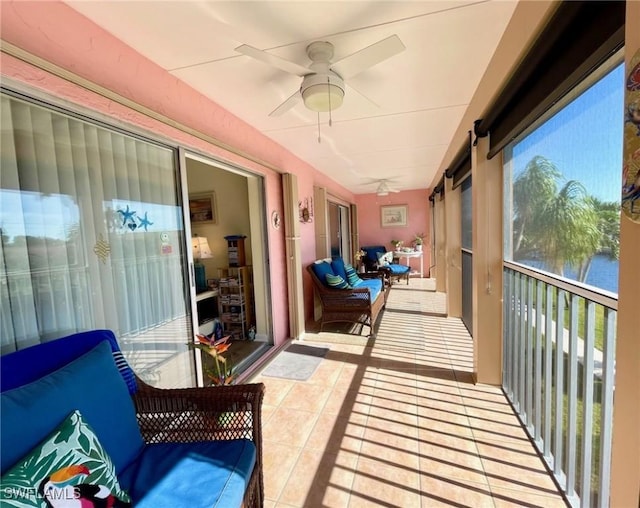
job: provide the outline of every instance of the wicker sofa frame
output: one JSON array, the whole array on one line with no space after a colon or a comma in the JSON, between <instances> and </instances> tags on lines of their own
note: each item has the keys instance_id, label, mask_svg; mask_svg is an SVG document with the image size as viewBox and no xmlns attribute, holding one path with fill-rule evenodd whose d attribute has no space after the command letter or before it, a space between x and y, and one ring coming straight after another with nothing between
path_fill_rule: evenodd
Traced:
<instances>
[{"instance_id":1,"label":"wicker sofa frame","mask_svg":"<svg viewBox=\"0 0 640 508\"><path fill-rule=\"evenodd\" d=\"M371 295L368 288L338 289L328 287L318 279L311 265L307 265L307 270L311 276L315 293L321 302L322 314L320 321L320 331L323 331L324 324L342 322L361 324L369 326L371 336L375 336L375 326L379 313L384 309L388 298L390 287L385 281L384 272L357 274L362 278L379 278L382 283L382 289L375 300L371 302Z\"/></svg>"},{"instance_id":2,"label":"wicker sofa frame","mask_svg":"<svg viewBox=\"0 0 640 508\"><path fill-rule=\"evenodd\" d=\"M132 396L142 436L146 443L191 442L217 440L250 439L256 447L256 463L244 495L243 508L261 508L264 503L261 409L265 388L262 383L199 388L165 389L155 388L136 377L138 391Z\"/></svg>"}]
</instances>

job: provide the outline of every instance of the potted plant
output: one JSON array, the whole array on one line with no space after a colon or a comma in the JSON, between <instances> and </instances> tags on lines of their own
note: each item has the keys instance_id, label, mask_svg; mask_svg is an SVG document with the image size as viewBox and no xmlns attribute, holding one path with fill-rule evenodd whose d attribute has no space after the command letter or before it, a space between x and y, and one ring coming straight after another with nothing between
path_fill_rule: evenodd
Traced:
<instances>
[{"instance_id":1,"label":"potted plant","mask_svg":"<svg viewBox=\"0 0 640 508\"><path fill-rule=\"evenodd\" d=\"M414 243L413 241L414 245L416 251L422 251L423 247L424 239L426 235L423 233L417 233L415 234Z\"/></svg>"},{"instance_id":2,"label":"potted plant","mask_svg":"<svg viewBox=\"0 0 640 508\"><path fill-rule=\"evenodd\" d=\"M401 240L391 240L390 244L391 243L394 247L394 251L398 251L401 249L404 242Z\"/></svg>"}]
</instances>

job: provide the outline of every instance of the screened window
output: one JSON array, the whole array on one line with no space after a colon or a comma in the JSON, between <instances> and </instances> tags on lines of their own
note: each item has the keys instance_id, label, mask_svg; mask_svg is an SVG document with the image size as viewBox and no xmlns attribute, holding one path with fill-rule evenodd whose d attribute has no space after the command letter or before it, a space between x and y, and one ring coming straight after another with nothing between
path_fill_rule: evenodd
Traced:
<instances>
[{"instance_id":1,"label":"screened window","mask_svg":"<svg viewBox=\"0 0 640 508\"><path fill-rule=\"evenodd\" d=\"M505 259L517 262L614 293L618 291L619 218L621 189L623 94L623 66L619 65L601 78L525 136L505 148L505 194L507 198L505 218Z\"/></svg>"},{"instance_id":2,"label":"screened window","mask_svg":"<svg viewBox=\"0 0 640 508\"><path fill-rule=\"evenodd\" d=\"M115 332L125 355L139 376L156 385L186 386L193 383L192 360L185 344L191 335L186 292L183 246L185 242L181 207L178 197L177 174L174 150L2 94L1 102L2 170L0 181L0 319L2 354L79 331L107 327Z\"/></svg>"},{"instance_id":3,"label":"screened window","mask_svg":"<svg viewBox=\"0 0 640 508\"><path fill-rule=\"evenodd\" d=\"M461 189L461 245L463 249L472 250L472 184L471 177L467 177L462 184Z\"/></svg>"}]
</instances>

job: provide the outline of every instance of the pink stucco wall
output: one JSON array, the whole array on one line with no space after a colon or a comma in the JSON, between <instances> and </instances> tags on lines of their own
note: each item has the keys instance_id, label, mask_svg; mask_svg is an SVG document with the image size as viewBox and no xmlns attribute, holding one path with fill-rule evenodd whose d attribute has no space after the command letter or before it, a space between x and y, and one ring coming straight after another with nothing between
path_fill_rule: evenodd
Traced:
<instances>
[{"instance_id":1,"label":"pink stucco wall","mask_svg":"<svg viewBox=\"0 0 640 508\"><path fill-rule=\"evenodd\" d=\"M63 3L55 0L48 2L0 1L1 32L3 40L181 123L217 139L287 173L295 174L298 179L298 194L300 198L313 195L313 185L326 187L330 192L352 202L354 195L209 99L180 81ZM1 52L0 67L3 80L9 78L108 116L118 121L138 127L171 140L176 144L211 155L264 175L266 180L267 214L276 209L283 213L281 181L279 172L162 123ZM284 230L268 229L275 344L279 344L289 337ZM312 225L301 225L302 266L315 260L315 235ZM310 281L305 278L305 299L308 303L312 297Z\"/></svg>"},{"instance_id":2,"label":"pink stucco wall","mask_svg":"<svg viewBox=\"0 0 640 508\"><path fill-rule=\"evenodd\" d=\"M426 235L423 248L423 273L425 277L429 274L428 268L431 264L429 245L431 236L430 227L430 208L428 198L430 192L426 189L391 193L387 196L378 196L374 193L357 195L355 201L358 207L360 246L384 245L388 250L392 250L391 240L403 240L406 247L410 246L416 234L422 233ZM404 227L381 227L381 218L380 209L381 205L408 205L408 225ZM411 268L415 270L419 268L419 259L410 259Z\"/></svg>"}]
</instances>

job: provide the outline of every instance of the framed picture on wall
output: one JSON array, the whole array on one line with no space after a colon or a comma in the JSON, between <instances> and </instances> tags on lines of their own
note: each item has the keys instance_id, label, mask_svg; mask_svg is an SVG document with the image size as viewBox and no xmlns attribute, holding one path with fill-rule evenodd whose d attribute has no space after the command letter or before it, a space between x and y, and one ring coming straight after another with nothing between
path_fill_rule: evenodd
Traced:
<instances>
[{"instance_id":1,"label":"framed picture on wall","mask_svg":"<svg viewBox=\"0 0 640 508\"><path fill-rule=\"evenodd\" d=\"M380 207L381 213L381 227L406 227L408 223L408 205L383 205Z\"/></svg>"},{"instance_id":2,"label":"framed picture on wall","mask_svg":"<svg viewBox=\"0 0 640 508\"><path fill-rule=\"evenodd\" d=\"M217 215L215 203L215 193L212 191L207 193L195 194L191 194L189 197L190 220L192 224L217 224Z\"/></svg>"}]
</instances>

